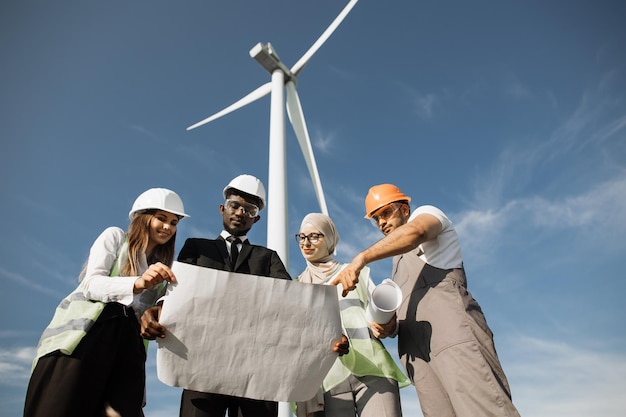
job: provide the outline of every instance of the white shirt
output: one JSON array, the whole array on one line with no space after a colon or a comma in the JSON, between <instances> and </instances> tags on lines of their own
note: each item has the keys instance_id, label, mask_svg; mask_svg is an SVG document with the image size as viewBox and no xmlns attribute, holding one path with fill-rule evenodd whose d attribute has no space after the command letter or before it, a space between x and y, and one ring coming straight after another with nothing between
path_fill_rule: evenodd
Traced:
<instances>
[{"instance_id":1,"label":"white shirt","mask_svg":"<svg viewBox=\"0 0 626 417\"><path fill-rule=\"evenodd\" d=\"M230 253L231 251L231 242L230 242L226 239L231 236L231 234L224 230L220 233L221 238L222 236L226 242L228 252ZM247 239L247 235L243 235L239 236L235 236L240 239L241 242L237 244L237 246L240 253L242 246L242 242L246 241Z\"/></svg>"},{"instance_id":2,"label":"white shirt","mask_svg":"<svg viewBox=\"0 0 626 417\"><path fill-rule=\"evenodd\" d=\"M119 227L109 227L103 231L93 244L90 250L85 276L83 280L83 292L86 298L103 302L116 302L133 308L138 317L149 307L153 305L156 298L157 288L143 291L139 294L133 294L134 283L140 276L121 277L123 276L111 277L109 275L117 259L118 253L126 238L126 233ZM140 260L140 274L148 269L147 260L144 253ZM120 266L125 262L122 258Z\"/></svg>"},{"instance_id":3,"label":"white shirt","mask_svg":"<svg viewBox=\"0 0 626 417\"><path fill-rule=\"evenodd\" d=\"M460 244L455 230L452 225L452 223L446 215L439 209L431 205L423 205L414 210L409 219L409 222L413 220L420 214L426 213L434 216L439 220L442 225L442 231L435 239L422 243L419 247L423 253L419 256L422 260L432 266L442 269L462 268L462 258Z\"/></svg>"}]
</instances>

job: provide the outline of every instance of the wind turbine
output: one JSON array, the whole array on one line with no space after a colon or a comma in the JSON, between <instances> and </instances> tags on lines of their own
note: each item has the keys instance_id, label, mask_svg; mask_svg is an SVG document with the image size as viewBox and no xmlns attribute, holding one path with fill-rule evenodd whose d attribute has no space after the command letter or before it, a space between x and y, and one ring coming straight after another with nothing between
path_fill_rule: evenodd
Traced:
<instances>
[{"instance_id":1,"label":"wind turbine","mask_svg":"<svg viewBox=\"0 0 626 417\"><path fill-rule=\"evenodd\" d=\"M288 91L286 104L288 116L298 140L310 174L321 211L328 215L326 203L300 101L296 88L296 78L310 59L331 35L359 0L350 0L344 8L317 40L290 69L281 62L276 52L270 43L259 43L250 50L250 56L259 62L271 75L271 81L262 85L236 102L217 113L187 128L191 130L208 123L255 101L271 93L268 184L268 197L267 246L275 250L288 268L288 253L286 159L285 123L283 106L285 101L284 90Z\"/></svg>"}]
</instances>

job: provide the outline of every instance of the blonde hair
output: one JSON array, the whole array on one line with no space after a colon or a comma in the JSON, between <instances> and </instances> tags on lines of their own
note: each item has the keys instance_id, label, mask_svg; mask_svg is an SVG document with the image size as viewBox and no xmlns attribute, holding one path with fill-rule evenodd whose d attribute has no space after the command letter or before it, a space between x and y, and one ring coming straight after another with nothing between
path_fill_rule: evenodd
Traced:
<instances>
[{"instance_id":1,"label":"blonde hair","mask_svg":"<svg viewBox=\"0 0 626 417\"><path fill-rule=\"evenodd\" d=\"M145 253L149 242L150 230L150 224L157 210L149 210L135 216L131 222L127 233L128 245L128 252L125 260L119 271L119 276L140 276L140 271L139 265L141 257L141 254ZM151 254L146 254L148 265L158 262L171 266L174 261L176 232L165 244L157 245ZM78 277L80 283L85 277L89 259L87 259L82 266L81 271Z\"/></svg>"},{"instance_id":2,"label":"blonde hair","mask_svg":"<svg viewBox=\"0 0 626 417\"><path fill-rule=\"evenodd\" d=\"M120 276L135 276L140 275L139 262L141 258L141 254L145 253L148 246L150 233L150 224L157 210L149 210L135 216L131 222L127 233L128 245L128 255L126 260L120 270ZM169 266L173 263L175 251L175 242L176 232L165 244L157 245L151 254L146 253L148 265L158 262L160 262Z\"/></svg>"}]
</instances>

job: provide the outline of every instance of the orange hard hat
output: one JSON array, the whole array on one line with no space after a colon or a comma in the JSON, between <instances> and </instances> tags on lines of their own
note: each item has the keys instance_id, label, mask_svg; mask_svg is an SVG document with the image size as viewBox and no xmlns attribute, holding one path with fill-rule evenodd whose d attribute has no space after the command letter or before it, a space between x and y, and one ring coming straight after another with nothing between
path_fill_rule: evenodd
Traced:
<instances>
[{"instance_id":1,"label":"orange hard hat","mask_svg":"<svg viewBox=\"0 0 626 417\"><path fill-rule=\"evenodd\" d=\"M392 184L380 184L370 188L365 200L365 207L366 213L365 218L370 219L372 213L384 206L393 202L400 201L410 202L411 198L403 193L398 187Z\"/></svg>"}]
</instances>

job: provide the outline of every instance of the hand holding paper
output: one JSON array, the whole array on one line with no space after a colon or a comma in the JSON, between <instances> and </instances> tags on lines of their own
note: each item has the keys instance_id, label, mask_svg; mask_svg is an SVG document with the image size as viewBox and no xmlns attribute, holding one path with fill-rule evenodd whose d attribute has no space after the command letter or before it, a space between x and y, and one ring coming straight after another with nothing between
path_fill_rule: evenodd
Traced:
<instances>
[{"instance_id":1,"label":"hand holding paper","mask_svg":"<svg viewBox=\"0 0 626 417\"><path fill-rule=\"evenodd\" d=\"M342 335L342 339L340 342L336 342L332 350L338 353L340 357L349 353L349 342L347 337L343 334Z\"/></svg>"},{"instance_id":2,"label":"hand holding paper","mask_svg":"<svg viewBox=\"0 0 626 417\"><path fill-rule=\"evenodd\" d=\"M159 323L159 318L161 310L161 306L155 306L150 308L145 311L141 318L141 334L144 339L153 340L157 338L164 338L166 333L166 328Z\"/></svg>"},{"instance_id":3,"label":"hand holding paper","mask_svg":"<svg viewBox=\"0 0 626 417\"><path fill-rule=\"evenodd\" d=\"M375 322L370 322L370 326L372 333L375 337L380 339L395 335L397 331L397 317L395 312L389 322L384 324L380 324Z\"/></svg>"}]
</instances>

